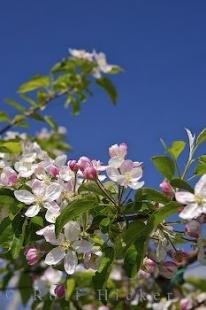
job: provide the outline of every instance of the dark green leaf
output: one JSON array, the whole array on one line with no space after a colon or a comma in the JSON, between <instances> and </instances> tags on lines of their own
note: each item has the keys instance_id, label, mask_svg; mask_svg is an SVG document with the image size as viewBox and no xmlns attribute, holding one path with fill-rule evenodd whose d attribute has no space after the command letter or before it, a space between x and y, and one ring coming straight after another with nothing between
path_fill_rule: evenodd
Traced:
<instances>
[{"instance_id":1,"label":"dark green leaf","mask_svg":"<svg viewBox=\"0 0 206 310\"><path fill-rule=\"evenodd\" d=\"M100 86L107 92L111 99L113 104L116 104L118 95L116 89L110 79L106 78L107 77L103 77L101 78L96 80L96 83Z\"/></svg>"},{"instance_id":2,"label":"dark green leaf","mask_svg":"<svg viewBox=\"0 0 206 310\"><path fill-rule=\"evenodd\" d=\"M60 215L57 219L56 224L56 234L58 235L61 231L63 228L63 227L68 221L73 220L80 217L83 213L88 211L94 208L98 205L97 200L93 199L95 198L87 199L89 198L85 199L79 199L75 200L69 204L66 208L63 209Z\"/></svg>"},{"instance_id":3,"label":"dark green leaf","mask_svg":"<svg viewBox=\"0 0 206 310\"><path fill-rule=\"evenodd\" d=\"M166 203L170 201L170 199L168 197L161 193L151 188L143 188L141 189L142 193L142 199L145 200L156 202L162 203ZM138 195L137 193L137 197L138 199Z\"/></svg>"},{"instance_id":4,"label":"dark green leaf","mask_svg":"<svg viewBox=\"0 0 206 310\"><path fill-rule=\"evenodd\" d=\"M193 193L194 191L192 187L184 180L179 178L175 178L171 180L170 179L170 184L174 187L180 189L182 189Z\"/></svg>"}]
</instances>

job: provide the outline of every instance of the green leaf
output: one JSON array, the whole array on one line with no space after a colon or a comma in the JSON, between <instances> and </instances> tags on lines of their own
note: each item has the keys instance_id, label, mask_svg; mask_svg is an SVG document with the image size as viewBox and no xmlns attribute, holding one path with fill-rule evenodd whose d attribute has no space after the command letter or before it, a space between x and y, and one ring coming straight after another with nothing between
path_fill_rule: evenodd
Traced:
<instances>
[{"instance_id":1,"label":"green leaf","mask_svg":"<svg viewBox=\"0 0 206 310\"><path fill-rule=\"evenodd\" d=\"M185 147L186 143L184 141L178 140L173 142L171 147L169 148L168 149L169 153L177 160L180 155L183 151Z\"/></svg>"},{"instance_id":2,"label":"green leaf","mask_svg":"<svg viewBox=\"0 0 206 310\"><path fill-rule=\"evenodd\" d=\"M177 213L181 205L176 202L172 201L170 202L153 213L152 217L154 218L153 225L154 223L154 227L156 227L169 217Z\"/></svg>"},{"instance_id":3,"label":"green leaf","mask_svg":"<svg viewBox=\"0 0 206 310\"><path fill-rule=\"evenodd\" d=\"M0 147L4 147L6 151L12 154L17 155L21 153L22 148L20 143L21 142L15 141L9 140L11 141L0 142Z\"/></svg>"},{"instance_id":4,"label":"green leaf","mask_svg":"<svg viewBox=\"0 0 206 310\"><path fill-rule=\"evenodd\" d=\"M101 78L96 80L96 83L101 87L107 92L111 99L113 104L116 104L118 95L116 89L110 79L106 78L107 77L103 77Z\"/></svg>"},{"instance_id":5,"label":"green leaf","mask_svg":"<svg viewBox=\"0 0 206 310\"><path fill-rule=\"evenodd\" d=\"M137 262L139 254L138 256L138 250L134 244L130 246L127 251L126 254L124 261L124 263L123 267L126 272L127 276L130 277L134 277L137 272ZM139 249L140 251L140 248Z\"/></svg>"},{"instance_id":6,"label":"green leaf","mask_svg":"<svg viewBox=\"0 0 206 310\"><path fill-rule=\"evenodd\" d=\"M139 191L143 192L142 193L141 199L143 200L154 201L152 202L166 203L170 201L170 199L165 195L151 188L142 188L136 192L136 198L139 199Z\"/></svg>"},{"instance_id":7,"label":"green leaf","mask_svg":"<svg viewBox=\"0 0 206 310\"><path fill-rule=\"evenodd\" d=\"M22 300L23 305L27 304L27 303L32 295L33 292L32 287L31 281L31 277L29 273L21 272L20 275L20 277L18 285L21 297L21 302Z\"/></svg>"},{"instance_id":8,"label":"green leaf","mask_svg":"<svg viewBox=\"0 0 206 310\"><path fill-rule=\"evenodd\" d=\"M74 278L69 278L67 281L67 296L69 299L72 295L74 291L76 283L75 282Z\"/></svg>"},{"instance_id":9,"label":"green leaf","mask_svg":"<svg viewBox=\"0 0 206 310\"><path fill-rule=\"evenodd\" d=\"M45 119L45 117L40 114L36 112L35 112L33 113L32 113L30 117L33 119L34 119L41 122L46 122Z\"/></svg>"},{"instance_id":10,"label":"green leaf","mask_svg":"<svg viewBox=\"0 0 206 310\"><path fill-rule=\"evenodd\" d=\"M148 223L146 226L145 223L138 220L136 221L135 221L128 225L130 226L128 228L125 232L124 231L122 236L127 248L131 245L134 244L137 239L144 236L146 237L148 233L152 232L153 228L153 224L152 222L148 222Z\"/></svg>"},{"instance_id":11,"label":"green leaf","mask_svg":"<svg viewBox=\"0 0 206 310\"><path fill-rule=\"evenodd\" d=\"M11 252L13 259L17 259L21 250L22 246L22 238L18 238L14 236L14 237L11 247Z\"/></svg>"},{"instance_id":12,"label":"green leaf","mask_svg":"<svg viewBox=\"0 0 206 310\"><path fill-rule=\"evenodd\" d=\"M169 157L165 156L155 156L151 158L153 159L152 160L154 165L159 172L165 177L169 180L174 176L175 172L175 165L174 163Z\"/></svg>"},{"instance_id":13,"label":"green leaf","mask_svg":"<svg viewBox=\"0 0 206 310\"><path fill-rule=\"evenodd\" d=\"M103 287L105 287L107 281L112 268L112 264L114 257L114 250L112 247L108 247L103 250L103 254L101 258L98 270L95 274L93 278L93 282L95 289L100 289Z\"/></svg>"},{"instance_id":14,"label":"green leaf","mask_svg":"<svg viewBox=\"0 0 206 310\"><path fill-rule=\"evenodd\" d=\"M6 103L14 108L20 112L24 112L25 110L25 109L22 105L18 103L14 100L9 98L5 99L5 101Z\"/></svg>"},{"instance_id":15,"label":"green leaf","mask_svg":"<svg viewBox=\"0 0 206 310\"><path fill-rule=\"evenodd\" d=\"M2 111L0 111L0 122L5 122L9 121L9 117L7 113Z\"/></svg>"},{"instance_id":16,"label":"green leaf","mask_svg":"<svg viewBox=\"0 0 206 310\"><path fill-rule=\"evenodd\" d=\"M206 163L199 163L196 168L195 173L196 175L200 176L206 173Z\"/></svg>"},{"instance_id":17,"label":"green leaf","mask_svg":"<svg viewBox=\"0 0 206 310\"><path fill-rule=\"evenodd\" d=\"M56 131L58 128L58 126L54 119L50 116L46 116L48 115L44 116L44 119L51 128Z\"/></svg>"},{"instance_id":18,"label":"green leaf","mask_svg":"<svg viewBox=\"0 0 206 310\"><path fill-rule=\"evenodd\" d=\"M206 128L205 129L204 128L198 136L197 139L197 145L199 145L205 142L206 140Z\"/></svg>"},{"instance_id":19,"label":"green leaf","mask_svg":"<svg viewBox=\"0 0 206 310\"><path fill-rule=\"evenodd\" d=\"M63 228L63 227L68 221L73 220L80 217L83 213L88 211L96 207L98 203L97 204L97 200L93 198L89 199L88 198L86 199L79 199L75 200L69 204L66 208L63 209L60 215L57 219L56 224L56 234L58 235L61 231Z\"/></svg>"},{"instance_id":20,"label":"green leaf","mask_svg":"<svg viewBox=\"0 0 206 310\"><path fill-rule=\"evenodd\" d=\"M21 93L26 93L37 89L42 88L48 87L50 83L50 79L49 76L45 76L39 75L38 76L34 76L30 81L24 83L19 87L18 92Z\"/></svg>"},{"instance_id":21,"label":"green leaf","mask_svg":"<svg viewBox=\"0 0 206 310\"><path fill-rule=\"evenodd\" d=\"M36 225L42 227L44 226L44 222L42 217L40 216L35 216L31 218L31 222Z\"/></svg>"},{"instance_id":22,"label":"green leaf","mask_svg":"<svg viewBox=\"0 0 206 310\"><path fill-rule=\"evenodd\" d=\"M174 187L176 188L185 190L193 193L194 191L192 187L184 180L180 178L173 178L175 179L170 180L170 184Z\"/></svg>"}]
</instances>

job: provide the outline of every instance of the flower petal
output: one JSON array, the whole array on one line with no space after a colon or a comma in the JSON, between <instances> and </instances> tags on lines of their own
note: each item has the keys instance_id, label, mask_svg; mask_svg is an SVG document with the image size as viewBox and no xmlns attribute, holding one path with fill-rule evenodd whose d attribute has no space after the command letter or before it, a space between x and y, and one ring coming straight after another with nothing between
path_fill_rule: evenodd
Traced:
<instances>
[{"instance_id":1,"label":"flower petal","mask_svg":"<svg viewBox=\"0 0 206 310\"><path fill-rule=\"evenodd\" d=\"M195 203L194 204L190 204L183 209L180 213L179 216L184 219L187 219L188 220L197 218L202 212L202 208Z\"/></svg>"},{"instance_id":2,"label":"flower petal","mask_svg":"<svg viewBox=\"0 0 206 310\"><path fill-rule=\"evenodd\" d=\"M57 247L53 249L47 254L44 262L48 265L54 265L59 263L65 256L66 255L64 250L60 247Z\"/></svg>"},{"instance_id":3,"label":"flower petal","mask_svg":"<svg viewBox=\"0 0 206 310\"><path fill-rule=\"evenodd\" d=\"M26 204L27 205L28 205L32 204L35 200L35 199L34 195L30 192L26 190L17 190L13 192L15 193L14 194L16 198L16 199Z\"/></svg>"},{"instance_id":4,"label":"flower petal","mask_svg":"<svg viewBox=\"0 0 206 310\"><path fill-rule=\"evenodd\" d=\"M62 237L60 234L60 238L58 238L57 240L55 233L55 225L51 224L36 232L36 234L44 237L46 241L54 245L58 245L60 243L60 239Z\"/></svg>"},{"instance_id":5,"label":"flower petal","mask_svg":"<svg viewBox=\"0 0 206 310\"><path fill-rule=\"evenodd\" d=\"M65 270L67 273L68 274L73 274L75 272L77 264L78 264L78 260L75 252L73 251L68 251L68 252L65 257L64 260L64 266Z\"/></svg>"},{"instance_id":6,"label":"flower petal","mask_svg":"<svg viewBox=\"0 0 206 310\"><path fill-rule=\"evenodd\" d=\"M131 182L128 186L133 189L136 190L140 188L144 185L144 181L140 182L136 181L137 182L132 181L134 182Z\"/></svg>"},{"instance_id":7,"label":"flower petal","mask_svg":"<svg viewBox=\"0 0 206 310\"><path fill-rule=\"evenodd\" d=\"M67 240L71 241L75 241L79 239L79 237L81 230L79 223L74 221L69 221L64 227L64 233Z\"/></svg>"},{"instance_id":8,"label":"flower petal","mask_svg":"<svg viewBox=\"0 0 206 310\"><path fill-rule=\"evenodd\" d=\"M61 188L60 184L56 183L53 183L51 184L46 188L45 199L46 200L50 202L51 202L58 199L60 197L61 193Z\"/></svg>"},{"instance_id":9,"label":"flower petal","mask_svg":"<svg viewBox=\"0 0 206 310\"><path fill-rule=\"evenodd\" d=\"M45 186L43 182L39 180L35 179L32 183L32 192L33 192L35 196L39 197L43 197L45 194Z\"/></svg>"},{"instance_id":10,"label":"flower petal","mask_svg":"<svg viewBox=\"0 0 206 310\"><path fill-rule=\"evenodd\" d=\"M82 239L84 240L75 241L73 244L73 246L77 252L77 253L81 254L79 253L85 253L83 254L90 253L92 250L92 245L89 241Z\"/></svg>"},{"instance_id":11,"label":"flower petal","mask_svg":"<svg viewBox=\"0 0 206 310\"><path fill-rule=\"evenodd\" d=\"M189 192L183 191L181 192L182 191L175 193L175 197L178 202L182 204L186 204L191 203L195 201L195 197L194 194L193 194Z\"/></svg>"},{"instance_id":12,"label":"flower petal","mask_svg":"<svg viewBox=\"0 0 206 310\"><path fill-rule=\"evenodd\" d=\"M36 216L39 212L41 208L40 206L36 204L37 205L33 205L29 207L25 213L26 216L28 217L32 217Z\"/></svg>"},{"instance_id":13,"label":"flower petal","mask_svg":"<svg viewBox=\"0 0 206 310\"><path fill-rule=\"evenodd\" d=\"M204 197L206 197L206 174L204 174L199 180L195 186L195 189L194 190L196 195L200 195Z\"/></svg>"},{"instance_id":14,"label":"flower petal","mask_svg":"<svg viewBox=\"0 0 206 310\"><path fill-rule=\"evenodd\" d=\"M106 170L106 172L109 178L115 182L117 182L120 176L120 175L119 171L115 168L111 167L108 167Z\"/></svg>"},{"instance_id":15,"label":"flower petal","mask_svg":"<svg viewBox=\"0 0 206 310\"><path fill-rule=\"evenodd\" d=\"M49 222L51 223L55 223L56 219L60 214L60 208L53 208L51 205L50 209L49 207L45 215L45 219Z\"/></svg>"}]
</instances>

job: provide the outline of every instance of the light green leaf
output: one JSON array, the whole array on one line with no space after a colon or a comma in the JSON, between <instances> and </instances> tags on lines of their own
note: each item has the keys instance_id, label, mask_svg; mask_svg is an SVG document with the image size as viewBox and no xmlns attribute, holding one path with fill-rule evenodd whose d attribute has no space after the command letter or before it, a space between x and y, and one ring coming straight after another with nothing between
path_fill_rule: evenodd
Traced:
<instances>
[{"instance_id":1,"label":"light green leaf","mask_svg":"<svg viewBox=\"0 0 206 310\"><path fill-rule=\"evenodd\" d=\"M14 108L20 112L24 112L25 110L25 109L22 105L18 103L14 100L9 98L5 99L5 101L6 103Z\"/></svg>"},{"instance_id":2,"label":"light green leaf","mask_svg":"<svg viewBox=\"0 0 206 310\"><path fill-rule=\"evenodd\" d=\"M177 160L180 155L183 151L185 147L186 143L184 141L178 140L179 141L175 141L173 142L171 147L169 148L168 149L169 153Z\"/></svg>"},{"instance_id":3,"label":"light green leaf","mask_svg":"<svg viewBox=\"0 0 206 310\"><path fill-rule=\"evenodd\" d=\"M66 290L67 294L67 296L69 299L72 295L74 291L76 283L75 282L74 278L69 278L67 281L67 292Z\"/></svg>"},{"instance_id":4,"label":"light green leaf","mask_svg":"<svg viewBox=\"0 0 206 310\"><path fill-rule=\"evenodd\" d=\"M5 122L9 121L9 117L7 113L2 111L0 111L0 122Z\"/></svg>"},{"instance_id":5,"label":"light green leaf","mask_svg":"<svg viewBox=\"0 0 206 310\"><path fill-rule=\"evenodd\" d=\"M42 88L48 87L50 83L50 79L49 76L44 76L38 75L40 76L35 76L29 81L24 83L19 87L18 92L21 93L26 93L37 89Z\"/></svg>"},{"instance_id":6,"label":"light green leaf","mask_svg":"<svg viewBox=\"0 0 206 310\"><path fill-rule=\"evenodd\" d=\"M158 171L165 177L169 180L172 179L175 173L175 165L174 163L169 157L165 156L153 156L152 159L153 163Z\"/></svg>"},{"instance_id":7,"label":"light green leaf","mask_svg":"<svg viewBox=\"0 0 206 310\"><path fill-rule=\"evenodd\" d=\"M114 257L114 250L112 247L108 247L103 250L103 254L101 258L98 270L95 274L93 278L93 282L95 289L100 289L103 287L105 287L107 281L112 268L112 264Z\"/></svg>"},{"instance_id":8,"label":"light green leaf","mask_svg":"<svg viewBox=\"0 0 206 310\"><path fill-rule=\"evenodd\" d=\"M206 140L206 128L205 129L204 128L198 136L197 139L197 145L199 145L205 142Z\"/></svg>"},{"instance_id":9,"label":"light green leaf","mask_svg":"<svg viewBox=\"0 0 206 310\"><path fill-rule=\"evenodd\" d=\"M16 141L15 141L9 140L11 141L0 142L0 147L2 147L10 153L17 155L20 154L22 149L21 146L20 142Z\"/></svg>"},{"instance_id":10,"label":"light green leaf","mask_svg":"<svg viewBox=\"0 0 206 310\"><path fill-rule=\"evenodd\" d=\"M154 212L152 216L154 218L153 225L154 223L154 227L156 227L165 220L169 217L177 213L181 205L174 201L172 201L170 202L164 206L159 208L158 210Z\"/></svg>"}]
</instances>

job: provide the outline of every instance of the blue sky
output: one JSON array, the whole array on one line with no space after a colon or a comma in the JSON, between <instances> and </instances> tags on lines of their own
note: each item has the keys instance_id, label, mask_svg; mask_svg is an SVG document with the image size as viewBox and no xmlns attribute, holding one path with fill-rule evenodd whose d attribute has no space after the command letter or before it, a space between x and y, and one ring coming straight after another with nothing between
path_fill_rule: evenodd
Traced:
<instances>
[{"instance_id":1,"label":"blue sky","mask_svg":"<svg viewBox=\"0 0 206 310\"><path fill-rule=\"evenodd\" d=\"M15 97L15 91L20 84L35 74L46 73L53 64L67 54L68 48L84 48L90 50L104 51L107 55L110 62L120 64L126 71L114 79L119 91L119 101L117 107L113 107L106 96L99 91L92 100L86 104L80 116L76 118L72 118L69 110L65 111L60 101L49 108L51 114L56 116L59 122L67 126L69 141L74 148L73 157L85 154L95 158L107 160L107 147L114 143L125 142L129 143L129 155L133 160L145 161L145 178L147 184L158 184L160 178L153 168L149 158L163 151L158 138L163 137L167 142L184 137L184 127L189 127L192 131L199 132L206 124L205 104L206 100L206 63L205 59L206 51L205 31L206 27L206 1L178 0L169 1L165 0L131 1L112 0L108 1L90 0L52 0L37 1L27 0L14 1L9 0L1 2L0 21L1 56L0 61L0 90L1 104L3 109L3 97Z\"/></svg>"}]
</instances>

